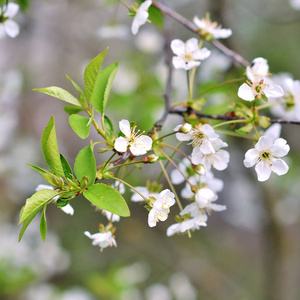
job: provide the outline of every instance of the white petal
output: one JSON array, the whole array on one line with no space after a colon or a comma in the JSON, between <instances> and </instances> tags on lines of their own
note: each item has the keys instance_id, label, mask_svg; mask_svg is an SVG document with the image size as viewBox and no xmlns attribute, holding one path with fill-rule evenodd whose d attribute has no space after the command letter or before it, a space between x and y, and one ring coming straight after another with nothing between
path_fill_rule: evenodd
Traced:
<instances>
[{"instance_id":1,"label":"white petal","mask_svg":"<svg viewBox=\"0 0 300 300\"><path fill-rule=\"evenodd\" d=\"M277 160L272 160L272 168L271 166L272 171L278 175L283 175L287 173L289 169L288 165L282 160L280 159L275 159Z\"/></svg>"},{"instance_id":2,"label":"white petal","mask_svg":"<svg viewBox=\"0 0 300 300\"><path fill-rule=\"evenodd\" d=\"M156 211L153 209L151 209L148 215L148 223L149 227L155 227L157 222L156 216L155 215Z\"/></svg>"},{"instance_id":3,"label":"white petal","mask_svg":"<svg viewBox=\"0 0 300 300\"><path fill-rule=\"evenodd\" d=\"M206 27L206 25L205 21L204 21L200 19L196 16L193 18L193 21L198 28L202 29Z\"/></svg>"},{"instance_id":4,"label":"white petal","mask_svg":"<svg viewBox=\"0 0 300 300\"><path fill-rule=\"evenodd\" d=\"M216 39L223 38L223 39L226 38L230 37L232 35L232 31L231 29L221 28L215 28L212 33L214 38Z\"/></svg>"},{"instance_id":5,"label":"white petal","mask_svg":"<svg viewBox=\"0 0 300 300\"><path fill-rule=\"evenodd\" d=\"M161 191L159 194L156 202L167 203L171 206L175 204L175 197L173 193L168 189L164 189L166 190Z\"/></svg>"},{"instance_id":6,"label":"white petal","mask_svg":"<svg viewBox=\"0 0 300 300\"><path fill-rule=\"evenodd\" d=\"M145 1L140 5L139 10L146 10L151 6L152 2L152 0L147 0Z\"/></svg>"},{"instance_id":7,"label":"white petal","mask_svg":"<svg viewBox=\"0 0 300 300\"><path fill-rule=\"evenodd\" d=\"M245 166L246 167L248 168L253 166L257 163L259 156L259 151L257 149L253 148L251 149L249 149L245 154L245 158L243 162Z\"/></svg>"},{"instance_id":8,"label":"white petal","mask_svg":"<svg viewBox=\"0 0 300 300\"><path fill-rule=\"evenodd\" d=\"M271 169L269 165L264 162L261 161L256 165L255 170L257 174L258 178L258 181L262 182L268 180L271 174Z\"/></svg>"},{"instance_id":9,"label":"white petal","mask_svg":"<svg viewBox=\"0 0 300 300\"><path fill-rule=\"evenodd\" d=\"M11 2L10 3L9 2L6 10L4 14L5 17L12 18L18 13L19 9L19 5L15 3Z\"/></svg>"},{"instance_id":10,"label":"white petal","mask_svg":"<svg viewBox=\"0 0 300 300\"><path fill-rule=\"evenodd\" d=\"M203 133L211 139L216 138L220 137L219 136L219 135L215 133L214 129L208 124L204 124L202 127L202 129Z\"/></svg>"},{"instance_id":11,"label":"white petal","mask_svg":"<svg viewBox=\"0 0 300 300\"><path fill-rule=\"evenodd\" d=\"M206 48L201 48L203 49L200 49L195 52L194 53L193 55L194 59L201 60L203 60L209 57L211 53L211 51Z\"/></svg>"},{"instance_id":12,"label":"white petal","mask_svg":"<svg viewBox=\"0 0 300 300\"><path fill-rule=\"evenodd\" d=\"M119 152L125 152L127 151L128 143L127 139L126 139L123 137L118 137L115 141L114 146L115 150Z\"/></svg>"},{"instance_id":13,"label":"white petal","mask_svg":"<svg viewBox=\"0 0 300 300\"><path fill-rule=\"evenodd\" d=\"M185 60L181 57L177 56L174 56L172 59L172 63L175 69L186 69L186 64Z\"/></svg>"},{"instance_id":14,"label":"white petal","mask_svg":"<svg viewBox=\"0 0 300 300\"><path fill-rule=\"evenodd\" d=\"M190 38L192 39L187 40L185 44L185 47L186 53L191 53L199 49L198 42L199 41L195 38Z\"/></svg>"},{"instance_id":15,"label":"white petal","mask_svg":"<svg viewBox=\"0 0 300 300\"><path fill-rule=\"evenodd\" d=\"M209 206L210 209L214 211L219 211L217 212L223 211L227 209L225 205L222 205L211 203Z\"/></svg>"},{"instance_id":16,"label":"white petal","mask_svg":"<svg viewBox=\"0 0 300 300\"><path fill-rule=\"evenodd\" d=\"M290 146L287 143L285 139L279 138L280 139L276 139L272 148L272 155L274 155L276 157L282 157L288 154L289 150L290 150Z\"/></svg>"},{"instance_id":17,"label":"white petal","mask_svg":"<svg viewBox=\"0 0 300 300\"><path fill-rule=\"evenodd\" d=\"M270 137L266 136L263 136L259 138L259 140L255 146L256 149L260 151L269 150L270 150L273 145L273 141Z\"/></svg>"},{"instance_id":18,"label":"white petal","mask_svg":"<svg viewBox=\"0 0 300 300\"><path fill-rule=\"evenodd\" d=\"M131 144L130 149L133 155L137 156L146 154L152 147L152 140L149 136L143 135L136 139L134 143Z\"/></svg>"},{"instance_id":19,"label":"white petal","mask_svg":"<svg viewBox=\"0 0 300 300\"><path fill-rule=\"evenodd\" d=\"M178 56L181 56L185 54L185 43L182 41L178 39L174 39L176 40L172 40L170 46L174 54Z\"/></svg>"},{"instance_id":20,"label":"white petal","mask_svg":"<svg viewBox=\"0 0 300 300\"><path fill-rule=\"evenodd\" d=\"M252 101L256 98L255 97L253 93L251 88L245 83L244 83L239 87L238 92L238 96L242 99L248 101Z\"/></svg>"},{"instance_id":21,"label":"white petal","mask_svg":"<svg viewBox=\"0 0 300 300\"><path fill-rule=\"evenodd\" d=\"M15 21L11 20L6 20L8 21L5 21L4 25L6 33L9 37L14 38L19 34L19 26Z\"/></svg>"},{"instance_id":22,"label":"white petal","mask_svg":"<svg viewBox=\"0 0 300 300\"><path fill-rule=\"evenodd\" d=\"M215 150L210 141L206 139L205 138L200 146L200 149L203 154L206 154L215 153Z\"/></svg>"},{"instance_id":23,"label":"white petal","mask_svg":"<svg viewBox=\"0 0 300 300\"><path fill-rule=\"evenodd\" d=\"M192 139L192 135L191 134L179 133L181 132L177 133L176 134L176 138L180 141L188 141Z\"/></svg>"},{"instance_id":24,"label":"white petal","mask_svg":"<svg viewBox=\"0 0 300 300\"><path fill-rule=\"evenodd\" d=\"M213 156L213 162L212 164L215 169L219 171L225 170L227 167L229 162L230 156L228 151L222 150L220 150L211 156Z\"/></svg>"},{"instance_id":25,"label":"white petal","mask_svg":"<svg viewBox=\"0 0 300 300\"><path fill-rule=\"evenodd\" d=\"M282 97L284 95L284 91L283 90L280 86L276 85L270 85L270 86L265 88L264 90L264 94L269 98L270 97L275 98Z\"/></svg>"},{"instance_id":26,"label":"white petal","mask_svg":"<svg viewBox=\"0 0 300 300\"><path fill-rule=\"evenodd\" d=\"M170 178L172 183L176 185L179 184L181 184L185 180L183 176L179 170L177 169L173 169L170 174Z\"/></svg>"},{"instance_id":27,"label":"white petal","mask_svg":"<svg viewBox=\"0 0 300 300\"><path fill-rule=\"evenodd\" d=\"M86 231L84 233L88 238L93 239L93 237L91 236L93 236L90 232Z\"/></svg>"},{"instance_id":28,"label":"white petal","mask_svg":"<svg viewBox=\"0 0 300 300\"><path fill-rule=\"evenodd\" d=\"M119 127L122 133L128 138L131 136L131 132L130 123L128 120L124 119L119 122Z\"/></svg>"},{"instance_id":29,"label":"white petal","mask_svg":"<svg viewBox=\"0 0 300 300\"><path fill-rule=\"evenodd\" d=\"M180 231L181 225L181 223L178 223L174 224L170 226L167 229L167 233L166 231L167 236L173 236L175 234L180 232L181 230Z\"/></svg>"},{"instance_id":30,"label":"white petal","mask_svg":"<svg viewBox=\"0 0 300 300\"><path fill-rule=\"evenodd\" d=\"M191 157L192 164L197 165L202 164L203 162L204 155L203 155L202 151L201 151L199 146L195 146L197 147L194 147L191 155L192 159Z\"/></svg>"},{"instance_id":31,"label":"white petal","mask_svg":"<svg viewBox=\"0 0 300 300\"><path fill-rule=\"evenodd\" d=\"M67 206L61 207L61 210L65 213L70 215L74 215L74 211L73 207L69 204L65 205Z\"/></svg>"},{"instance_id":32,"label":"white petal","mask_svg":"<svg viewBox=\"0 0 300 300\"><path fill-rule=\"evenodd\" d=\"M186 214L189 214L195 211L198 212L199 210L198 206L196 202L194 202L192 203L187 205L180 213L181 217L182 216Z\"/></svg>"},{"instance_id":33,"label":"white petal","mask_svg":"<svg viewBox=\"0 0 300 300\"><path fill-rule=\"evenodd\" d=\"M54 187L50 185L40 184L36 187L35 191L44 190L42 189L47 189L54 190Z\"/></svg>"},{"instance_id":34,"label":"white petal","mask_svg":"<svg viewBox=\"0 0 300 300\"><path fill-rule=\"evenodd\" d=\"M195 67L197 67L202 63L199 61L190 61L186 63L184 68L185 70L189 70Z\"/></svg>"},{"instance_id":35,"label":"white petal","mask_svg":"<svg viewBox=\"0 0 300 300\"><path fill-rule=\"evenodd\" d=\"M280 137L281 129L281 124L277 123L276 123L272 125L265 131L264 135L267 136L271 137L270 138L274 140Z\"/></svg>"}]
</instances>

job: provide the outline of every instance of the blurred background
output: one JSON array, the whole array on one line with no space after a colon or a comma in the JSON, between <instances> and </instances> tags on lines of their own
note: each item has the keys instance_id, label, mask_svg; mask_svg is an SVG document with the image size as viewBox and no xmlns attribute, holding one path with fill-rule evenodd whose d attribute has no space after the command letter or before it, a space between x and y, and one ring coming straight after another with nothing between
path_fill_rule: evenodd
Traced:
<instances>
[{"instance_id":1,"label":"blurred background","mask_svg":"<svg viewBox=\"0 0 300 300\"><path fill-rule=\"evenodd\" d=\"M207 227L193 233L191 239L186 236L166 237L166 228L174 223L175 208L166 222L161 222L154 228L148 228L147 212L142 205L130 201L132 193L127 189L124 196L130 207L132 216L117 223L116 239L119 247L105 249L101 253L82 232L98 232L98 224L107 220L81 197L72 200L75 216L66 215L52 204L47 209L48 233L45 243L40 239L38 219L30 224L21 243L17 242L20 229L17 225L20 208L33 193L37 185L45 182L26 163L46 167L40 146L42 133L51 116L55 117L59 150L73 163L78 151L90 141L78 138L69 126L67 114L63 111L64 103L31 89L49 86L61 86L76 95L75 91L65 76L66 74L83 87L83 70L91 59L109 47L105 66L117 60L120 64L106 112L116 125L123 118L136 122L139 128L147 132L163 114L167 72L164 49L165 37L163 30L149 24L144 25L135 37L130 32L131 21L124 6L113 0L80 1L76 0L21 0L22 9L14 19L19 24L20 34L14 39L5 36L0 42L0 300L91 300L95 299L146 300L195 300L300 299L300 242L299 127L295 125L283 125L282 135L292 148L288 156L289 173L281 178L273 174L268 182L258 183L253 169L246 169L243 165L244 153L253 146L250 141L225 137L231 157L229 168L214 175L224 180L224 189L219 195L218 203L226 205L227 211L210 215ZM234 34L223 43L250 61L259 56L267 58L272 74L289 73L295 80L300 78L299 36L300 22L300 1L274 0L200 0L165 0L164 3L190 20L196 15L203 18L208 10L213 20L232 30ZM206 44L213 52L212 57L203 62L196 75L197 93L223 80L240 76L245 70L232 64L231 60L210 45ZM223 114L230 103L242 101L237 96L238 83L213 91L207 95L210 103L204 112ZM172 101L183 101L187 96L184 71L176 69L173 73ZM169 39L179 38L185 41L194 35L172 19L166 18ZM145 185L145 179L158 175L158 167L154 165L135 172L128 181L134 186ZM169 116L162 132L167 133L183 120L178 116ZM94 131L91 137L95 142L99 138ZM171 137L168 142L175 144Z\"/></svg>"}]
</instances>

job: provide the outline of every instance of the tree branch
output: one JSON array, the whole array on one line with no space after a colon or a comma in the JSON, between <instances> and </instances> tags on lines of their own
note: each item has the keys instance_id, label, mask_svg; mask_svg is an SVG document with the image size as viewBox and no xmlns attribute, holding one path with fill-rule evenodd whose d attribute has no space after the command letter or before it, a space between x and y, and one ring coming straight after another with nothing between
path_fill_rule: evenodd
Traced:
<instances>
[{"instance_id":1,"label":"tree branch","mask_svg":"<svg viewBox=\"0 0 300 300\"><path fill-rule=\"evenodd\" d=\"M199 28L179 14L166 6L160 3L156 2L152 2L152 5L156 7L162 11L165 14L169 16L183 25L188 29L199 35ZM234 60L239 63L243 66L246 67L250 65L250 63L241 56L235 52L231 50L217 40L213 40L211 43L222 52L233 59Z\"/></svg>"}]
</instances>

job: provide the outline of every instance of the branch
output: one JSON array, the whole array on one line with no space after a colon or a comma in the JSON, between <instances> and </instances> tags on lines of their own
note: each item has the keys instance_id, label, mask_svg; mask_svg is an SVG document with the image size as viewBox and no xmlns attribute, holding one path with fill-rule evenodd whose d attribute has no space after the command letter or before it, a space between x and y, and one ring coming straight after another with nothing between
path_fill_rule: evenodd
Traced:
<instances>
[{"instance_id":1,"label":"branch","mask_svg":"<svg viewBox=\"0 0 300 300\"><path fill-rule=\"evenodd\" d=\"M239 118L231 117L227 115L218 115L206 114L202 114L192 110L188 110L184 111L180 110L170 109L169 112L171 114L175 114L183 116L188 113L189 114L193 113L194 114L198 117L204 119L224 120L228 120L229 121L233 120L240 121L244 120L243 118ZM294 121L279 119L269 119L270 124L271 123L290 124L296 125L300 125L300 121Z\"/></svg>"},{"instance_id":2,"label":"branch","mask_svg":"<svg viewBox=\"0 0 300 300\"><path fill-rule=\"evenodd\" d=\"M152 5L156 7L162 11L165 14L169 16L183 25L188 29L199 35L199 28L179 14L171 9L160 3L156 2L152 2ZM235 52L231 50L217 40L213 40L211 43L217 48L225 54L230 57L234 60L239 63L243 66L246 67L250 65L250 63L241 56Z\"/></svg>"}]
</instances>

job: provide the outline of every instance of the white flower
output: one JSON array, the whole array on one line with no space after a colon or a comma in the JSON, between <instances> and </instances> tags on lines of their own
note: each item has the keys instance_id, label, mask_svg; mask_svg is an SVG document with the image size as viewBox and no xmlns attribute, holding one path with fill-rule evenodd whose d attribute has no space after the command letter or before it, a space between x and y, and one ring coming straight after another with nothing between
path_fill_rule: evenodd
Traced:
<instances>
[{"instance_id":1,"label":"white flower","mask_svg":"<svg viewBox=\"0 0 300 300\"><path fill-rule=\"evenodd\" d=\"M110 247L113 246L117 247L117 244L115 239L111 231L100 233L91 234L90 232L86 231L83 233L89 238L93 240L92 245L97 246L98 246L102 249L107 247L110 246Z\"/></svg>"},{"instance_id":2,"label":"white flower","mask_svg":"<svg viewBox=\"0 0 300 300\"><path fill-rule=\"evenodd\" d=\"M232 30L230 29L221 28L221 26L216 22L212 22L210 19L208 13L206 17L206 18L199 19L196 15L193 19L193 21L198 28L200 29L200 34L203 38L210 39L229 38L232 34Z\"/></svg>"},{"instance_id":3,"label":"white flower","mask_svg":"<svg viewBox=\"0 0 300 300\"><path fill-rule=\"evenodd\" d=\"M289 0L289 3L291 7L295 10L300 10L300 1L298 0Z\"/></svg>"},{"instance_id":4,"label":"white flower","mask_svg":"<svg viewBox=\"0 0 300 300\"><path fill-rule=\"evenodd\" d=\"M141 4L133 20L131 28L132 33L135 35L137 34L140 26L146 23L149 16L149 14L147 11L150 6L151 6L152 2L151 0L147 0Z\"/></svg>"},{"instance_id":5,"label":"white flower","mask_svg":"<svg viewBox=\"0 0 300 300\"><path fill-rule=\"evenodd\" d=\"M213 153L216 151L215 150L212 144L212 139L215 139L219 137L211 126L207 124L201 125L203 124L201 124L195 125L195 128L191 129L189 133L182 133L180 132L176 133L176 138L180 141L187 141L191 140L190 144L194 147L199 147L202 153L205 154ZM182 125L178 125L174 130L179 130L180 126Z\"/></svg>"},{"instance_id":6,"label":"white flower","mask_svg":"<svg viewBox=\"0 0 300 300\"><path fill-rule=\"evenodd\" d=\"M213 139L212 138L211 143L215 151L216 152L205 154L201 151L200 147L194 147L193 151L192 152L192 163L196 165L202 164L204 165L206 170L208 171L211 169L211 165L214 169L221 171L226 169L228 165L230 157L230 155L228 151L221 149L223 147L227 147L228 145L220 139L216 138L218 139Z\"/></svg>"},{"instance_id":7,"label":"white flower","mask_svg":"<svg viewBox=\"0 0 300 300\"><path fill-rule=\"evenodd\" d=\"M226 206L213 203L212 202L216 201L218 197L213 191L208 188L201 188L203 189L199 189L195 196L195 199L197 204L200 209L203 209L207 211L208 213L212 211L221 211L226 210Z\"/></svg>"},{"instance_id":8,"label":"white flower","mask_svg":"<svg viewBox=\"0 0 300 300\"><path fill-rule=\"evenodd\" d=\"M168 217L168 215L170 211L170 207L175 204L175 198L174 194L167 189L166 189L159 193L159 194L156 199L156 200L152 205L153 208L150 211L148 217L148 224L150 227L154 227L158 221L165 221Z\"/></svg>"},{"instance_id":9,"label":"white flower","mask_svg":"<svg viewBox=\"0 0 300 300\"><path fill-rule=\"evenodd\" d=\"M151 196L155 198L157 198L159 194L160 193L153 193L149 191L147 187L137 186L139 187L135 187L136 190L143 195L144 195L145 198L149 198ZM131 201L136 202L141 202L146 201L136 192L134 192L131 198Z\"/></svg>"},{"instance_id":10,"label":"white flower","mask_svg":"<svg viewBox=\"0 0 300 300\"><path fill-rule=\"evenodd\" d=\"M178 233L183 233L189 230L198 230L202 226L206 227L207 226L207 222L206 224L208 218L206 214L199 214L198 216L187 220L185 220L179 223L176 223L168 227L167 232L167 236L171 236Z\"/></svg>"},{"instance_id":11,"label":"white flower","mask_svg":"<svg viewBox=\"0 0 300 300\"><path fill-rule=\"evenodd\" d=\"M72 206L69 204L65 205L67 206L61 207L60 208L63 212L67 214L72 215L74 214L74 210ZM40 184L36 187L35 191L37 191L45 189L49 189L54 190L54 187L50 185ZM55 203L58 200L59 196L57 196L52 199Z\"/></svg>"},{"instance_id":12,"label":"white flower","mask_svg":"<svg viewBox=\"0 0 300 300\"><path fill-rule=\"evenodd\" d=\"M11 19L18 13L19 9L19 5L15 3L9 2L7 6L5 6L2 8L0 8L0 39L4 38L6 34L7 35L12 38L15 38L19 33L19 27L17 23Z\"/></svg>"},{"instance_id":13,"label":"white flower","mask_svg":"<svg viewBox=\"0 0 300 300\"><path fill-rule=\"evenodd\" d=\"M269 137L273 140L274 140L280 137L281 129L281 124L277 123L276 123L272 125L265 131L264 136L268 136Z\"/></svg>"},{"instance_id":14,"label":"white flower","mask_svg":"<svg viewBox=\"0 0 300 300\"><path fill-rule=\"evenodd\" d=\"M268 64L266 59L260 57L253 60L252 65L247 67L246 71L248 80L247 83L243 83L239 88L238 92L238 96L242 99L248 101L252 101L256 98L261 100L262 96L274 98L283 97L284 93L281 87L277 85L273 84L273 82L268 78L269 68Z\"/></svg>"},{"instance_id":15,"label":"white flower","mask_svg":"<svg viewBox=\"0 0 300 300\"><path fill-rule=\"evenodd\" d=\"M178 39L172 40L171 45L170 45L173 52L176 56L172 57L172 62L175 68L178 69L182 69L189 70L200 65L201 64L200 60L204 60L205 59L209 56L211 52L206 48L199 49L199 43L197 39L195 38L191 38L184 43L184 42Z\"/></svg>"},{"instance_id":16,"label":"white flower","mask_svg":"<svg viewBox=\"0 0 300 300\"><path fill-rule=\"evenodd\" d=\"M265 181L269 178L272 171L278 175L283 175L287 173L289 168L287 164L280 158L284 156L289 152L290 148L285 139L279 138L275 140L272 139L268 136L262 136L257 143L254 148L247 151L245 155L244 164L247 168L251 167L255 165L255 170L258 177L258 181Z\"/></svg>"},{"instance_id":17,"label":"white flower","mask_svg":"<svg viewBox=\"0 0 300 300\"><path fill-rule=\"evenodd\" d=\"M136 156L146 154L152 147L152 139L148 136L140 134L139 135L139 131L135 132L136 127L130 128L130 124L128 120L123 119L119 122L119 126L121 131L125 136L126 137L118 137L115 141L114 148L119 152L126 152L129 145L129 148L132 154Z\"/></svg>"},{"instance_id":18,"label":"white flower","mask_svg":"<svg viewBox=\"0 0 300 300\"><path fill-rule=\"evenodd\" d=\"M120 220L120 216L115 214L112 214L111 212L104 210L102 210L102 213L106 216L109 221L114 222L119 222Z\"/></svg>"}]
</instances>

